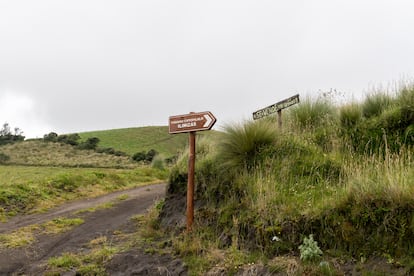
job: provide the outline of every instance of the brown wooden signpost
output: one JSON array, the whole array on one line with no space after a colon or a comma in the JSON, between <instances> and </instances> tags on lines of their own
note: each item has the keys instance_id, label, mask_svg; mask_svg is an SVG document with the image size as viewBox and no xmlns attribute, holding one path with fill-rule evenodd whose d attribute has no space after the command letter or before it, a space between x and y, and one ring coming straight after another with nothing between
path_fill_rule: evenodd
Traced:
<instances>
[{"instance_id":1,"label":"brown wooden signpost","mask_svg":"<svg viewBox=\"0 0 414 276\"><path fill-rule=\"evenodd\" d=\"M187 230L188 232L192 230L192 226L194 219L194 185L195 163L195 137L196 131L210 130L216 122L216 119L212 113L207 111L208 112L202 112L196 113L192 112L188 114L172 116L169 117L169 134L185 133L189 132L189 149L190 151L189 155L188 172L187 195Z\"/></svg>"},{"instance_id":2,"label":"brown wooden signpost","mask_svg":"<svg viewBox=\"0 0 414 276\"><path fill-rule=\"evenodd\" d=\"M282 125L282 109L284 109L293 105L299 103L299 94L298 94L269 106L254 112L253 115L253 119L256 120L272 114L277 112L278 114L278 124L281 129Z\"/></svg>"}]
</instances>

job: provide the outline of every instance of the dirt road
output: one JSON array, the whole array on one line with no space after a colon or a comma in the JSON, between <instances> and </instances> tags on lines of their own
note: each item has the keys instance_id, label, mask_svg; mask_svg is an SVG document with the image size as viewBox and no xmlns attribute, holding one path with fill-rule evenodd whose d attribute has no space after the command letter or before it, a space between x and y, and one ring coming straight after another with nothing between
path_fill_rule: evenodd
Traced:
<instances>
[{"instance_id":1,"label":"dirt road","mask_svg":"<svg viewBox=\"0 0 414 276\"><path fill-rule=\"evenodd\" d=\"M144 213L156 200L164 197L165 193L165 184L156 184L118 192L96 198L69 203L43 214L36 214L16 217L6 223L0 223L0 233L7 233L24 226L43 223L57 217L70 217L78 210L92 207L115 200L121 196L126 195L124 200L120 201L111 208L82 214L82 218L85 222L69 231L62 234L52 235L47 235L41 234L35 238L37 241L33 244L24 248L10 249L0 249L0 275L22 274L29 275L35 275L39 273L39 265L44 264L51 256L58 256L64 252L72 252L78 250L89 241L100 236L112 233L116 230L121 230L131 216Z\"/></svg>"}]
</instances>

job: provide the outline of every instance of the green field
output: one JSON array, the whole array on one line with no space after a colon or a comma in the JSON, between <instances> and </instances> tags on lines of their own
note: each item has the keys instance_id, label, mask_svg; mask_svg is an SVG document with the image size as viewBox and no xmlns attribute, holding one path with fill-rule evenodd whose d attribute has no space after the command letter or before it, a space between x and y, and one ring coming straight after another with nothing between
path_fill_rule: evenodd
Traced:
<instances>
[{"instance_id":1,"label":"green field","mask_svg":"<svg viewBox=\"0 0 414 276\"><path fill-rule=\"evenodd\" d=\"M99 147L111 147L117 150L119 150L131 155L135 153L144 151L146 152L151 149L154 149L167 158L173 156L182 151L186 144L188 139L186 134L181 134L169 135L167 126L148 126L148 127L116 129L111 130L95 131L80 133L82 140L93 137L98 137L100 140Z\"/></svg>"}]
</instances>

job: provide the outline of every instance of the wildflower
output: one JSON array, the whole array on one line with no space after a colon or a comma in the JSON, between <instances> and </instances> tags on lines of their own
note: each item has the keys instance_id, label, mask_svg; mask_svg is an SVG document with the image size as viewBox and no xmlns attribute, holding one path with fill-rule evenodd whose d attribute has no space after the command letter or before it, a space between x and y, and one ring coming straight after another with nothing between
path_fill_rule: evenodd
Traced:
<instances>
[{"instance_id":1,"label":"wildflower","mask_svg":"<svg viewBox=\"0 0 414 276\"><path fill-rule=\"evenodd\" d=\"M272 237L272 241L276 241L277 242L281 241L281 239L275 235L275 236Z\"/></svg>"}]
</instances>

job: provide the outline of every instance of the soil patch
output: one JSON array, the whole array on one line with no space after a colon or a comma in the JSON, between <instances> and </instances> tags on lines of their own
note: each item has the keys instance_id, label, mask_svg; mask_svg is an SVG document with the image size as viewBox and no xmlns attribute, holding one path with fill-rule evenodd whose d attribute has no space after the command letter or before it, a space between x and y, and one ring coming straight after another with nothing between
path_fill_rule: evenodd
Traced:
<instances>
[{"instance_id":1,"label":"soil patch","mask_svg":"<svg viewBox=\"0 0 414 276\"><path fill-rule=\"evenodd\" d=\"M118 254L108 263L106 269L107 273L112 276L135 275L187 275L187 269L179 259L174 259L169 255L160 255L156 254L154 255L145 253L141 250L133 250L131 251Z\"/></svg>"}]
</instances>

